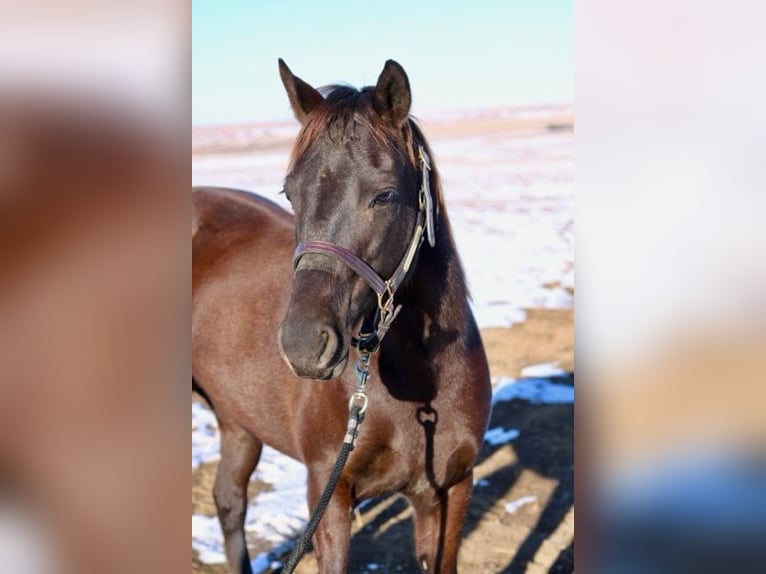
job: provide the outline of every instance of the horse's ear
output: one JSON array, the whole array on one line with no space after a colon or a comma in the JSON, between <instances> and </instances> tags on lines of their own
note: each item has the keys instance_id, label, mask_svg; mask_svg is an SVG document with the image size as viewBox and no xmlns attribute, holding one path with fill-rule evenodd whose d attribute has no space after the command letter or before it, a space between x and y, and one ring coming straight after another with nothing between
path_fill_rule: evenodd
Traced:
<instances>
[{"instance_id":1,"label":"horse's ear","mask_svg":"<svg viewBox=\"0 0 766 574\"><path fill-rule=\"evenodd\" d=\"M374 107L377 113L396 128L401 127L408 118L411 104L411 94L408 78L402 66L392 60L387 60L379 77L374 90Z\"/></svg>"},{"instance_id":2,"label":"horse's ear","mask_svg":"<svg viewBox=\"0 0 766 574\"><path fill-rule=\"evenodd\" d=\"M303 125L307 116L313 109L323 101L323 98L317 90L304 81L293 74L283 60L279 58L279 71L282 82L285 88L294 114L297 120Z\"/></svg>"}]
</instances>

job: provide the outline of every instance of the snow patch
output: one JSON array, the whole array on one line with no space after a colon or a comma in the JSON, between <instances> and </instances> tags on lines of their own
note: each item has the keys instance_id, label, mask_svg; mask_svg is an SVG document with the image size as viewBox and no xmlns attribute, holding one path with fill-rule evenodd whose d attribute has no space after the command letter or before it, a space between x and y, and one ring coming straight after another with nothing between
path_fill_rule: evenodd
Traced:
<instances>
[{"instance_id":1,"label":"snow patch","mask_svg":"<svg viewBox=\"0 0 766 574\"><path fill-rule=\"evenodd\" d=\"M204 563L221 563L226 561L223 545L223 534L217 517L197 514L192 515L192 548L197 551L199 560Z\"/></svg>"},{"instance_id":2,"label":"snow patch","mask_svg":"<svg viewBox=\"0 0 766 574\"><path fill-rule=\"evenodd\" d=\"M306 497L306 470L304 465L264 445L262 456L253 478L271 484L275 489L261 492L249 505L245 527L246 533L255 535L259 538L277 544L284 543L299 534L304 528L309 518Z\"/></svg>"},{"instance_id":3,"label":"snow patch","mask_svg":"<svg viewBox=\"0 0 766 574\"><path fill-rule=\"evenodd\" d=\"M554 383L550 378L535 378L515 379L508 377L503 377L499 381L492 400L493 405L498 402L516 399L527 401L533 404L566 404L574 402L574 386Z\"/></svg>"},{"instance_id":4,"label":"snow patch","mask_svg":"<svg viewBox=\"0 0 766 574\"><path fill-rule=\"evenodd\" d=\"M569 374L553 363L543 363L524 367L521 371L522 378L532 377L533 378L545 378L565 376Z\"/></svg>"},{"instance_id":5,"label":"snow patch","mask_svg":"<svg viewBox=\"0 0 766 574\"><path fill-rule=\"evenodd\" d=\"M505 430L501 427L497 427L487 431L484 438L485 442L495 446L507 443L519 437L520 433L517 429L511 429Z\"/></svg>"},{"instance_id":6,"label":"snow patch","mask_svg":"<svg viewBox=\"0 0 766 574\"><path fill-rule=\"evenodd\" d=\"M278 545L287 543L303 530L308 520L308 512L306 498L306 470L303 464L284 455L265 445L259 463L251 479L272 485L273 489L263 491L248 505L245 527L246 536L252 536ZM199 403L192 403L192 467L220 458L219 434L217 422L213 413L207 406ZM216 516L192 515L192 546L198 553L200 561L207 563L225 562L223 534Z\"/></svg>"},{"instance_id":7,"label":"snow patch","mask_svg":"<svg viewBox=\"0 0 766 574\"><path fill-rule=\"evenodd\" d=\"M192 469L193 469L206 462L217 460L220 458L219 434L217 421L213 412L203 404L192 402Z\"/></svg>"},{"instance_id":8,"label":"snow patch","mask_svg":"<svg viewBox=\"0 0 766 574\"><path fill-rule=\"evenodd\" d=\"M506 512L510 513L514 513L523 506L534 503L538 500L536 496L528 495L530 496L525 496L511 502L506 503L505 508Z\"/></svg>"},{"instance_id":9,"label":"snow patch","mask_svg":"<svg viewBox=\"0 0 766 574\"><path fill-rule=\"evenodd\" d=\"M265 552L258 554L255 558L251 560L251 569L253 574L263 574L266 572L275 571L283 566L283 562L274 559L271 552Z\"/></svg>"}]
</instances>

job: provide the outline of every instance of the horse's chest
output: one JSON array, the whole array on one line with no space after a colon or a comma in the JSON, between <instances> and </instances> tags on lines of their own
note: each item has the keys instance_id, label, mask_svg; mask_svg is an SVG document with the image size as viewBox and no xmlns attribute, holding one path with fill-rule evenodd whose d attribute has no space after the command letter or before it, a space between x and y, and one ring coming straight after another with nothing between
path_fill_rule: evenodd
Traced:
<instances>
[{"instance_id":1,"label":"horse's chest","mask_svg":"<svg viewBox=\"0 0 766 574\"><path fill-rule=\"evenodd\" d=\"M414 410L409 420L377 421L381 428L372 428L376 421L372 417L360 428L360 435L367 433L367 438L361 435L353 461L352 479L358 498L365 498L386 492L399 491L417 495L423 492L438 490L447 487L461 479L472 465L478 449L475 439L460 425L450 421L440 421L433 412L425 413L421 410Z\"/></svg>"}]
</instances>

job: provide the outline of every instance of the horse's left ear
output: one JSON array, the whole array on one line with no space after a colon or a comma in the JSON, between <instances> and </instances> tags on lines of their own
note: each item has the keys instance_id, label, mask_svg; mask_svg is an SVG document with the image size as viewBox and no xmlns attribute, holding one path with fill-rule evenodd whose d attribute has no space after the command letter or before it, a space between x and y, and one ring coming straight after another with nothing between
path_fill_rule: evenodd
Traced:
<instances>
[{"instance_id":1,"label":"horse's left ear","mask_svg":"<svg viewBox=\"0 0 766 574\"><path fill-rule=\"evenodd\" d=\"M374 90L374 108L378 114L396 128L401 127L408 118L411 104L411 94L408 78L402 66L393 60L387 60L379 77Z\"/></svg>"}]
</instances>

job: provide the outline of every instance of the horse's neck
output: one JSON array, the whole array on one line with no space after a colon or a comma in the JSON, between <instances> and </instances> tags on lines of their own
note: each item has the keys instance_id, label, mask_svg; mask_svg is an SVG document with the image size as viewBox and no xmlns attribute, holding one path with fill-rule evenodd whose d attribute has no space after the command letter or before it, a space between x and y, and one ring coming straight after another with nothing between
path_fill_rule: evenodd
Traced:
<instances>
[{"instance_id":1,"label":"horse's neck","mask_svg":"<svg viewBox=\"0 0 766 574\"><path fill-rule=\"evenodd\" d=\"M453 245L442 238L442 244L435 248L424 244L413 271L413 275L404 285L398 302L402 305L401 312L393 324L391 332L383 342L379 359L380 375L390 394L397 399L430 403L436 396L446 373L443 357L446 352L457 358L461 352L449 353L454 350L468 348L477 336L475 325L470 316L462 270Z\"/></svg>"},{"instance_id":2,"label":"horse's neck","mask_svg":"<svg viewBox=\"0 0 766 574\"><path fill-rule=\"evenodd\" d=\"M431 248L426 242L422 247L410 281L400 302L403 307L401 313L409 320L405 321L414 331L409 335L427 340L435 330L443 331L461 328L466 324L468 311L467 290L463 270L448 229L442 228L437 235L437 245Z\"/></svg>"}]
</instances>

